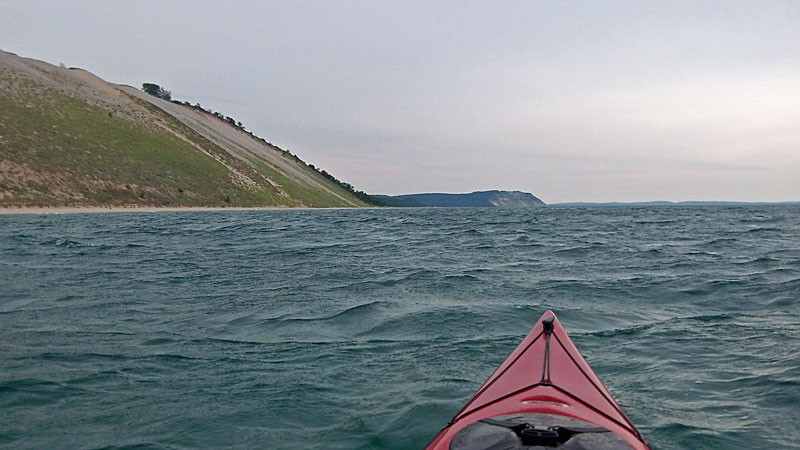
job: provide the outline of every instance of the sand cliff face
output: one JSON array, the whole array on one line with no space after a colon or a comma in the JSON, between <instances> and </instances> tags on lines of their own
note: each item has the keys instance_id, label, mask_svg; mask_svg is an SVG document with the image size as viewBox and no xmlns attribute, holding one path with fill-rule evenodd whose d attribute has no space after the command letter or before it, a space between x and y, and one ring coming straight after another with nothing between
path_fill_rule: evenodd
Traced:
<instances>
[{"instance_id":1,"label":"sand cliff face","mask_svg":"<svg viewBox=\"0 0 800 450\"><path fill-rule=\"evenodd\" d=\"M295 156L253 137L241 129L197 108L177 104L147 95L136 88L108 83L82 69L67 69L0 51L0 205L63 206L122 205L175 206L286 206L339 207L364 206L363 202L338 185L326 179Z\"/></svg>"}]
</instances>

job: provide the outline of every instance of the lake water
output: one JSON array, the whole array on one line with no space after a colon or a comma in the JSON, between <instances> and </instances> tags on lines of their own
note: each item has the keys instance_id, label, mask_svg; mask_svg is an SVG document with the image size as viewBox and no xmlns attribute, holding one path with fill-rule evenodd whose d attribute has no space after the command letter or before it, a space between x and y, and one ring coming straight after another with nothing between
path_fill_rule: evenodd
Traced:
<instances>
[{"instance_id":1,"label":"lake water","mask_svg":"<svg viewBox=\"0 0 800 450\"><path fill-rule=\"evenodd\" d=\"M15 448L171 448L234 447L347 449L422 448L513 349L545 310L553 309L584 356L654 448L792 448L800 441L800 206L745 207L620 207L600 208L309 210L0 216L0 446Z\"/></svg>"}]
</instances>

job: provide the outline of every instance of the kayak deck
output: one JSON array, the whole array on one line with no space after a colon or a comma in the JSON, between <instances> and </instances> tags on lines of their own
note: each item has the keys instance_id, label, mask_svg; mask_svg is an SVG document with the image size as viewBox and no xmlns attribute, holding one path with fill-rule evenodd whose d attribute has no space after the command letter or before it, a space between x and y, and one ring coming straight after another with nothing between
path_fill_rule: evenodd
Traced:
<instances>
[{"instance_id":1,"label":"kayak deck","mask_svg":"<svg viewBox=\"0 0 800 450\"><path fill-rule=\"evenodd\" d=\"M486 381L429 445L427 449L467 449L492 448L495 444L480 446L465 446L469 441L466 428L477 423L470 431L474 433L479 425L486 433L509 436L510 429L524 449L532 445L545 447L584 448L568 445L570 440L590 439L588 434L597 434L596 439L605 431L619 441L627 443L627 447L597 443L590 448L624 448L645 449L649 448L641 435L581 355L551 310L542 316L527 336ZM599 430L573 433L569 426L547 425L539 415L557 416L590 424L579 428L584 431L593 427ZM524 419L513 419L513 415L529 415ZM475 438L487 444L491 439ZM552 436L561 432L561 437Z\"/></svg>"},{"instance_id":2,"label":"kayak deck","mask_svg":"<svg viewBox=\"0 0 800 450\"><path fill-rule=\"evenodd\" d=\"M623 439L609 430L578 419L557 415L532 413L527 414L515 414L480 420L465 427L455 435L450 443L450 450L501 449L506 450L529 449L535 446L542 447L559 447L567 449L631 449L630 445Z\"/></svg>"}]
</instances>

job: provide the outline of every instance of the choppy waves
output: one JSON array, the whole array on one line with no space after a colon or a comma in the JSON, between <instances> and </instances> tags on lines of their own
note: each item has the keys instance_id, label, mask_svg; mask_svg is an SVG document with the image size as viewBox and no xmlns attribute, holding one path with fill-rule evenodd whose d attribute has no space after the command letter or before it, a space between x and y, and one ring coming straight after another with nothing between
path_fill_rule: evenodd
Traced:
<instances>
[{"instance_id":1,"label":"choppy waves","mask_svg":"<svg viewBox=\"0 0 800 450\"><path fill-rule=\"evenodd\" d=\"M274 211L0 217L0 446L23 448L62 447L253 447L290 448L422 448L515 346L545 309L555 310L585 356L655 448L792 448L800 436L800 207L669 207L650 208Z\"/></svg>"}]
</instances>

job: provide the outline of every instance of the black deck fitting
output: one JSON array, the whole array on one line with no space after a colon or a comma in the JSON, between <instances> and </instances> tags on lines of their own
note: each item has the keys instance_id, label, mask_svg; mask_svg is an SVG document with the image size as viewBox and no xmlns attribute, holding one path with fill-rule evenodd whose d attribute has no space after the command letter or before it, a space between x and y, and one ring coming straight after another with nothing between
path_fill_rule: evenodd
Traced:
<instances>
[{"instance_id":1,"label":"black deck fitting","mask_svg":"<svg viewBox=\"0 0 800 450\"><path fill-rule=\"evenodd\" d=\"M555 316L548 316L542 320L543 328L544 326L544 331L549 333L553 329L554 317Z\"/></svg>"}]
</instances>

